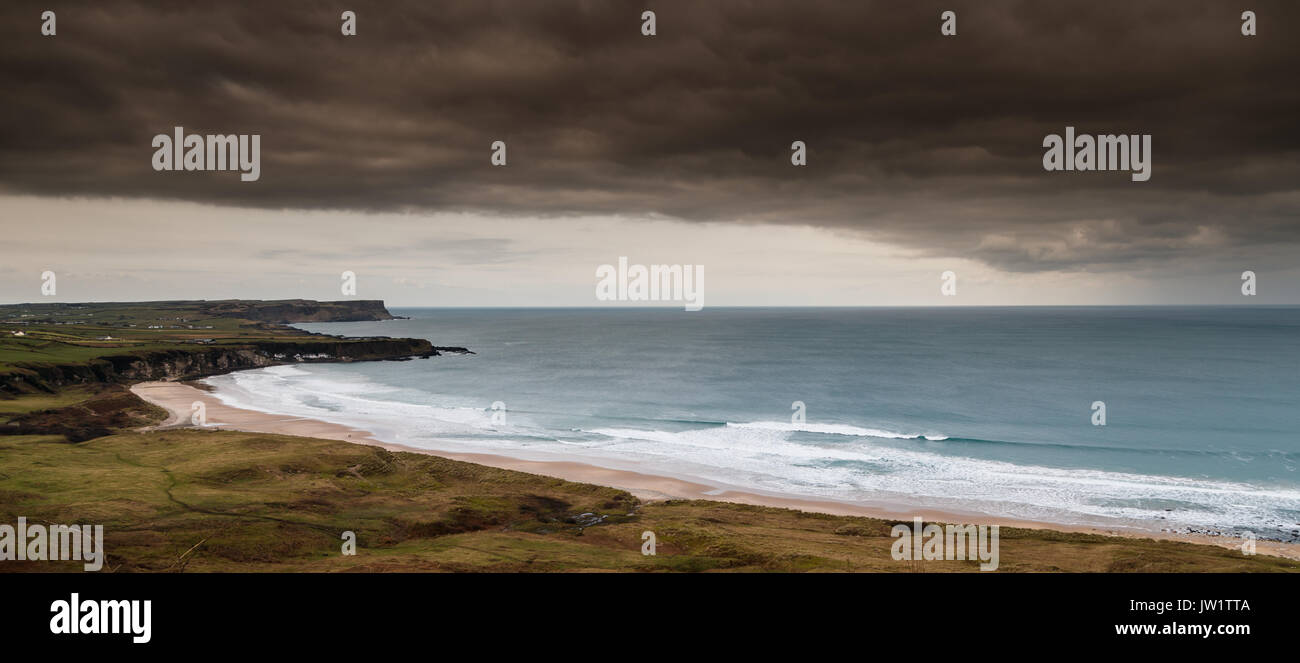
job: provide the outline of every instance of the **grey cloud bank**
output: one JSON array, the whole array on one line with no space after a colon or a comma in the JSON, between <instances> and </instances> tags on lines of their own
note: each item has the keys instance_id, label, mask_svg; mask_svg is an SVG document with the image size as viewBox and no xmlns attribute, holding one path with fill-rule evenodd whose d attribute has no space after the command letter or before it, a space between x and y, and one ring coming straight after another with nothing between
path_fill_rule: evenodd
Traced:
<instances>
[{"instance_id":1,"label":"grey cloud bank","mask_svg":"<svg viewBox=\"0 0 1300 663\"><path fill-rule=\"evenodd\" d=\"M1137 4L1069 2L656 2L657 36L642 36L640 3L477 1L349 3L358 16L356 37L339 34L339 8L306 3L227 3L197 6L138 1L59 8L59 36L39 35L40 4L13 1L0 8L0 83L8 93L0 118L0 191L47 196L88 195L183 200L257 208L462 211L547 218L564 215L661 216L689 221L813 225L859 233L927 255L973 258L1005 271L1170 269L1173 262L1249 259L1290 267L1300 245L1300 96L1295 91L1300 4L1276 1L1249 2L1260 20L1259 37L1240 35L1240 3L1171 0ZM178 125L200 134L261 134L261 179L249 184L220 173L156 173L150 166L151 138ZM1102 173L1044 173L1042 139L1068 125L1090 134L1153 134L1152 179L1140 183ZM509 166L492 168L488 146L497 139L509 144ZM808 166L791 167L789 145L797 139L807 144ZM959 16L958 36L939 35L944 9Z\"/></svg>"}]
</instances>

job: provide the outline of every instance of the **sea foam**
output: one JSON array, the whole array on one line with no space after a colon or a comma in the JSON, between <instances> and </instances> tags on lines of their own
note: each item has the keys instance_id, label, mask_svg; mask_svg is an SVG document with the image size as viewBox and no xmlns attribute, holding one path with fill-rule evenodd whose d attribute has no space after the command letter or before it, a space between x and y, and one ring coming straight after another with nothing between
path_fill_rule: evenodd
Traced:
<instances>
[{"instance_id":1,"label":"sea foam","mask_svg":"<svg viewBox=\"0 0 1300 663\"><path fill-rule=\"evenodd\" d=\"M945 440L943 435L899 432L841 423L817 424L761 421L669 428L594 427L557 430L537 425L529 413L510 413L506 421L494 420L491 409L441 402L437 395L374 383L363 376L332 366L262 368L208 379L218 398L229 405L285 415L309 417L370 430L400 443L421 448L492 453L538 460L578 460L607 467L659 473L753 491L853 502L901 499L918 506L976 511L998 516L1092 525L1113 518L1143 522L1150 528L1208 528L1229 531L1252 530L1258 535L1290 527L1278 511L1300 511L1300 490L1270 488L1236 482L1077 468L1058 468L965 457L899 446L901 440Z\"/></svg>"}]
</instances>

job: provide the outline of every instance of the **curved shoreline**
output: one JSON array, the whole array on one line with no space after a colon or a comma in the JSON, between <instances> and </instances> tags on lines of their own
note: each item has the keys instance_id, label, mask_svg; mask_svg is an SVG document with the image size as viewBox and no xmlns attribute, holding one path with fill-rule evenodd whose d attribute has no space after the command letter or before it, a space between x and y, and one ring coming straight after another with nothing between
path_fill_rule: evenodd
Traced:
<instances>
[{"instance_id":1,"label":"curved shoreline","mask_svg":"<svg viewBox=\"0 0 1300 663\"><path fill-rule=\"evenodd\" d=\"M370 432L344 425L296 416L279 415L227 405L209 392L180 382L156 381L138 383L130 387L133 394L168 411L168 419L152 429L193 427L189 420L193 402L203 402L208 422L206 428L329 439L376 446L391 450L432 455L489 466L622 489L645 501L659 501L673 499L711 500L849 516L859 516L890 520L909 520L920 515L927 522L972 523L1103 535L1192 542L1235 549L1241 545L1238 539L1156 531L1117 522L1113 527L1076 526L1054 523L1001 518L979 513L916 508L899 503L852 504L832 501L769 495L717 487L682 479L606 468L577 461L540 461L519 459L495 454L454 452L421 448L383 441ZM1256 543L1258 552L1300 560L1300 544L1260 540Z\"/></svg>"}]
</instances>

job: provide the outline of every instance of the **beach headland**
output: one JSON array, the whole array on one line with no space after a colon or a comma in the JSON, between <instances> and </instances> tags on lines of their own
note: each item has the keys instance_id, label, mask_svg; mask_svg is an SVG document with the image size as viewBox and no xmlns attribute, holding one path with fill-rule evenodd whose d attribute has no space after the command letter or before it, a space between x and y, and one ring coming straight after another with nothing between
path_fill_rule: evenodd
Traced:
<instances>
[{"instance_id":1,"label":"beach headland","mask_svg":"<svg viewBox=\"0 0 1300 663\"><path fill-rule=\"evenodd\" d=\"M380 337L352 338L311 333L288 325L299 322L380 321L394 319L379 300L320 302L305 300L197 300L129 303L37 303L0 306L0 399L34 393L51 393L68 386L92 384L122 384L157 379L183 380L278 364L391 360L432 357L445 353L469 353L462 347L435 347L427 339Z\"/></svg>"}]
</instances>

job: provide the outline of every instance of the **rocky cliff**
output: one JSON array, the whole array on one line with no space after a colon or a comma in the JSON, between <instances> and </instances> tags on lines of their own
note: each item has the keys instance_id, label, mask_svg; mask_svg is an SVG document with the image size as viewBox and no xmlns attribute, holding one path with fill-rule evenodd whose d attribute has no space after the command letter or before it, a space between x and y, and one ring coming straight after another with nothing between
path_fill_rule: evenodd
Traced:
<instances>
[{"instance_id":1,"label":"rocky cliff","mask_svg":"<svg viewBox=\"0 0 1300 663\"><path fill-rule=\"evenodd\" d=\"M469 352L462 348L435 348L425 339L385 338L335 341L318 337L308 341L257 341L241 344L150 350L102 356L88 362L63 364L15 363L12 370L0 376L0 392L16 394L34 391L53 391L63 386L92 383L122 383L146 380L174 380L193 379L238 370L293 363L395 360L436 356L444 352Z\"/></svg>"}]
</instances>

